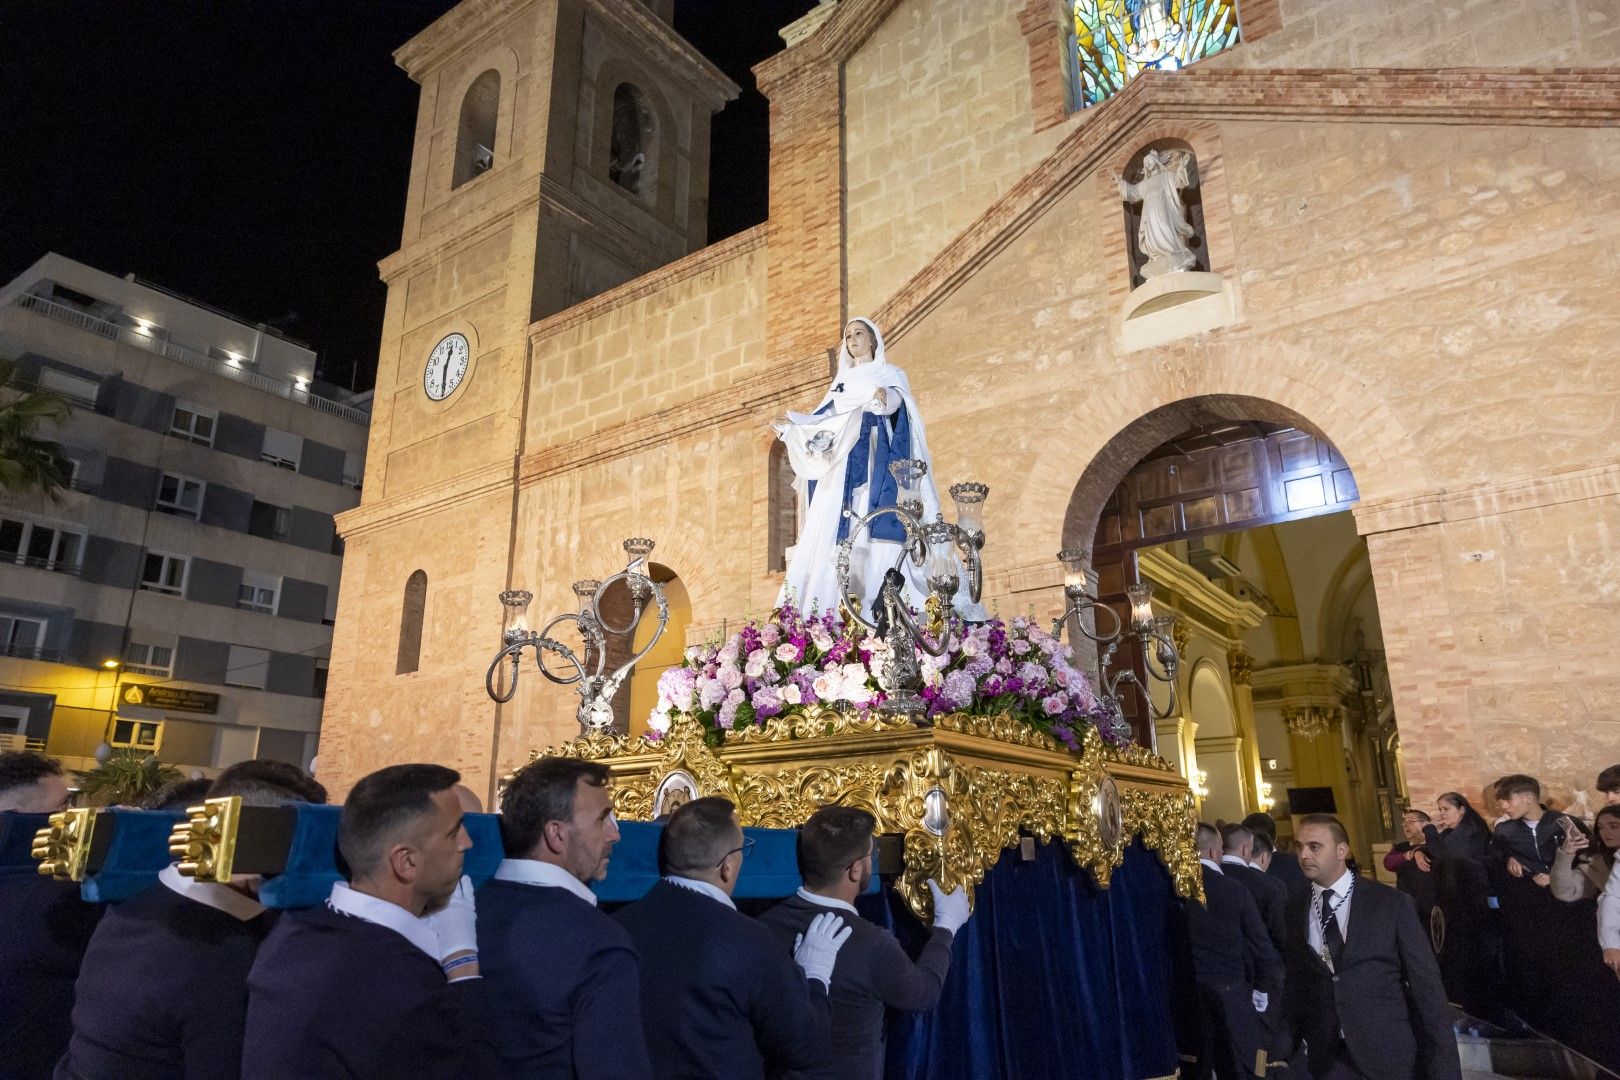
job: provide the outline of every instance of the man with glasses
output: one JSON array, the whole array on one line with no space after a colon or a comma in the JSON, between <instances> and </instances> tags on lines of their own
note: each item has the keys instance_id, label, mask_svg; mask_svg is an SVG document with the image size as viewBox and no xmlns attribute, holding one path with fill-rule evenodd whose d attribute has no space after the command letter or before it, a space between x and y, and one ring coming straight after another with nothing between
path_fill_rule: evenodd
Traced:
<instances>
[{"instance_id":1,"label":"man with glasses","mask_svg":"<svg viewBox=\"0 0 1620 1080\"><path fill-rule=\"evenodd\" d=\"M854 930L831 982L832 1035L828 1054L819 1065L791 1073L793 1080L871 1080L881 1075L884 1057L885 1008L915 1012L932 1009L939 999L950 964L954 936L970 915L967 892L960 888L946 895L933 880L928 883L934 900L933 929L915 963L892 933L858 916L854 899L865 892L871 880L875 817L863 809L829 805L815 812L799 831L798 862L804 887L760 918L786 944L827 912L842 913Z\"/></svg>"},{"instance_id":2,"label":"man with glasses","mask_svg":"<svg viewBox=\"0 0 1620 1080\"><path fill-rule=\"evenodd\" d=\"M827 995L838 953L851 931L837 914L825 913L810 923L788 951L767 928L736 910L731 898L749 848L729 800L708 796L679 807L665 826L660 842L661 880L641 899L616 913L640 957L641 1005L647 1046L655 1077L753 1080L819 1065L828 1048L829 1008Z\"/></svg>"}]
</instances>

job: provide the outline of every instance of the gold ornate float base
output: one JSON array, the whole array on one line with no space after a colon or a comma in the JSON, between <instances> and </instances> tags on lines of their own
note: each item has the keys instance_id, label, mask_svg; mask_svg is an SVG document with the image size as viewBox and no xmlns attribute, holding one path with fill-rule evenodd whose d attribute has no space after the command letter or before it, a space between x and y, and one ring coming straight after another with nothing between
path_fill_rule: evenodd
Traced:
<instances>
[{"instance_id":1,"label":"gold ornate float base","mask_svg":"<svg viewBox=\"0 0 1620 1080\"><path fill-rule=\"evenodd\" d=\"M905 719L812 710L804 715L772 720L762 727L727 733L721 746L709 747L699 722L683 715L657 742L614 735L587 735L531 755L574 757L604 762L613 771L615 812L624 820L648 821L689 797L719 795L735 801L743 825L794 828L822 805L858 806L875 814L880 832L904 836L904 870L896 887L917 916L931 919L930 877L946 889L977 887L1004 849L1018 844L1021 835L1065 840L1075 861L1106 887L1129 839L1138 835L1168 866L1180 895L1203 898L1194 840L1194 802L1185 781L1162 759L1138 747L1116 750L1088 729L1080 754L1009 717L944 716L923 727Z\"/></svg>"}]
</instances>

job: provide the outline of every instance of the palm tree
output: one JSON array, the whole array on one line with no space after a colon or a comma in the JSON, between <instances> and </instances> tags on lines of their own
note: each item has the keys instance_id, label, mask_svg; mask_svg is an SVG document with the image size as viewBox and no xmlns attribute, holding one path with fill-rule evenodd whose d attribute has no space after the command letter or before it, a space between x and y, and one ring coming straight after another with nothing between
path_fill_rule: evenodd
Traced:
<instances>
[{"instance_id":1,"label":"palm tree","mask_svg":"<svg viewBox=\"0 0 1620 1080\"><path fill-rule=\"evenodd\" d=\"M54 442L41 438L38 433L43 423L62 424L71 410L66 400L51 391L19 386L17 380L17 363L13 360L0 358L0 491L11 498L36 491L56 501L71 472L71 464Z\"/></svg>"},{"instance_id":2,"label":"palm tree","mask_svg":"<svg viewBox=\"0 0 1620 1080\"><path fill-rule=\"evenodd\" d=\"M145 797L164 785L182 777L179 768L162 763L155 755L128 748L113 750L104 761L94 769L76 772L85 803L92 806L139 806Z\"/></svg>"}]
</instances>

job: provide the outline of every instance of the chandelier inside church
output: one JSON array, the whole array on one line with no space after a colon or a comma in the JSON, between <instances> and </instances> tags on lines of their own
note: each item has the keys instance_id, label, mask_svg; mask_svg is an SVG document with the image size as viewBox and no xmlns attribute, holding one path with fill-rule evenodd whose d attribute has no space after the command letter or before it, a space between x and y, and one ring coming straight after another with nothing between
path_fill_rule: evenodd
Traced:
<instances>
[{"instance_id":1,"label":"chandelier inside church","mask_svg":"<svg viewBox=\"0 0 1620 1080\"><path fill-rule=\"evenodd\" d=\"M1120 92L1130 80L1146 70L1173 71L1222 51L1239 42L1239 27L1235 0L1073 0L1076 107L1095 105Z\"/></svg>"}]
</instances>

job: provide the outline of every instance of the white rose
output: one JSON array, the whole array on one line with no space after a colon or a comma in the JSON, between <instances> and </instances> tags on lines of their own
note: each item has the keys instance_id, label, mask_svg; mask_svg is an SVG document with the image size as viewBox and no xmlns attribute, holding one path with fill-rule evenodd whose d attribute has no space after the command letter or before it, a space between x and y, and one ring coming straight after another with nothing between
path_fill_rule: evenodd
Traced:
<instances>
[{"instance_id":1,"label":"white rose","mask_svg":"<svg viewBox=\"0 0 1620 1080\"><path fill-rule=\"evenodd\" d=\"M790 682L784 685L781 691L781 697L784 703L790 705L798 705L802 703L802 695L799 686L795 683Z\"/></svg>"}]
</instances>

